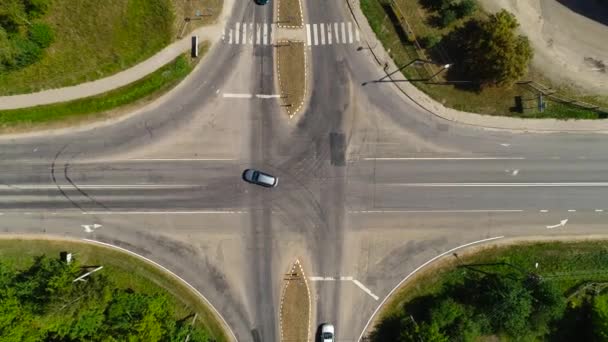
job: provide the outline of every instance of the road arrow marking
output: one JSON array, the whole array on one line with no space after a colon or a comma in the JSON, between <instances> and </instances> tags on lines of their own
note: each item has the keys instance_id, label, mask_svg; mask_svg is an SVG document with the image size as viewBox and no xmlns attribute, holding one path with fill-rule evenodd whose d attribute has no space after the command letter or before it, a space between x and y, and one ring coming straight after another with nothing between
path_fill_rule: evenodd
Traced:
<instances>
[{"instance_id":1,"label":"road arrow marking","mask_svg":"<svg viewBox=\"0 0 608 342\"><path fill-rule=\"evenodd\" d=\"M86 233L91 233L95 230L102 227L103 226L98 224L94 224L92 225L81 225L84 229Z\"/></svg>"},{"instance_id":2,"label":"road arrow marking","mask_svg":"<svg viewBox=\"0 0 608 342\"><path fill-rule=\"evenodd\" d=\"M560 223L552 226L546 226L547 229L552 229L560 227L565 226L568 221L568 219L563 219L565 220L561 220Z\"/></svg>"}]
</instances>

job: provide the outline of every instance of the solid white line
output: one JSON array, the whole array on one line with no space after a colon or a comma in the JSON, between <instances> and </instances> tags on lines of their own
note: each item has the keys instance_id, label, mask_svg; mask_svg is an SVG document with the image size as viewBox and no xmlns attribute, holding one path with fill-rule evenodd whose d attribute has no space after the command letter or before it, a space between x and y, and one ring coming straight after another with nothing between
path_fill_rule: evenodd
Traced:
<instances>
[{"instance_id":1,"label":"solid white line","mask_svg":"<svg viewBox=\"0 0 608 342\"><path fill-rule=\"evenodd\" d=\"M608 182L568 182L560 183L556 182L540 183L510 183L504 182L506 183L386 183L381 185L390 186L417 187L608 187Z\"/></svg>"},{"instance_id":2,"label":"solid white line","mask_svg":"<svg viewBox=\"0 0 608 342\"><path fill-rule=\"evenodd\" d=\"M345 44L346 42L346 35L345 24L343 21L341 24L342 33L341 31L342 35L342 40L341 42Z\"/></svg>"},{"instance_id":3,"label":"solid white line","mask_svg":"<svg viewBox=\"0 0 608 342\"><path fill-rule=\"evenodd\" d=\"M254 35L253 23L250 23L249 26L249 44L253 45Z\"/></svg>"},{"instance_id":4,"label":"solid white line","mask_svg":"<svg viewBox=\"0 0 608 342\"><path fill-rule=\"evenodd\" d=\"M233 31L231 28L229 31L229 44L233 44Z\"/></svg>"},{"instance_id":5,"label":"solid white line","mask_svg":"<svg viewBox=\"0 0 608 342\"><path fill-rule=\"evenodd\" d=\"M332 28L331 24L327 24L327 33L328 45L331 45L332 43Z\"/></svg>"},{"instance_id":6,"label":"solid white line","mask_svg":"<svg viewBox=\"0 0 608 342\"><path fill-rule=\"evenodd\" d=\"M549 211L545 209L541 210L540 211L540 212L545 213L546 213Z\"/></svg>"},{"instance_id":7,"label":"solid white line","mask_svg":"<svg viewBox=\"0 0 608 342\"><path fill-rule=\"evenodd\" d=\"M339 23L335 22L334 25L334 36L336 44L338 44L340 43L339 38Z\"/></svg>"},{"instance_id":8,"label":"solid white line","mask_svg":"<svg viewBox=\"0 0 608 342\"><path fill-rule=\"evenodd\" d=\"M240 44L239 33L240 35L240 24L241 23L237 22L235 24L235 42L236 44Z\"/></svg>"},{"instance_id":9,"label":"solid white line","mask_svg":"<svg viewBox=\"0 0 608 342\"><path fill-rule=\"evenodd\" d=\"M134 256L146 261L152 264L166 272L172 276L178 279L185 284L205 302L214 312L218 316L222 322L224 326L229 332L233 339L238 342L238 340L236 336L224 318L220 313L205 296L200 293L197 289L182 278L165 267L154 261L150 259L131 251L124 248L107 243L89 239L81 239L84 241L109 247L120 250Z\"/></svg>"},{"instance_id":10,"label":"solid white line","mask_svg":"<svg viewBox=\"0 0 608 342\"><path fill-rule=\"evenodd\" d=\"M256 45L260 45L261 43L261 24L256 24Z\"/></svg>"},{"instance_id":11,"label":"solid white line","mask_svg":"<svg viewBox=\"0 0 608 342\"><path fill-rule=\"evenodd\" d=\"M325 45L325 25L323 24L319 24L320 31L321 45Z\"/></svg>"},{"instance_id":12,"label":"solid white line","mask_svg":"<svg viewBox=\"0 0 608 342\"><path fill-rule=\"evenodd\" d=\"M313 24L313 32L314 44L312 45L318 45L318 37L317 24Z\"/></svg>"},{"instance_id":13,"label":"solid white line","mask_svg":"<svg viewBox=\"0 0 608 342\"><path fill-rule=\"evenodd\" d=\"M486 210L480 209L478 210L374 210L352 211L348 211L348 213L357 214L373 214L396 213L481 213L502 212L506 213L513 212L522 212L525 210L517 209L490 209Z\"/></svg>"},{"instance_id":14,"label":"solid white line","mask_svg":"<svg viewBox=\"0 0 608 342\"><path fill-rule=\"evenodd\" d=\"M340 277L340 280L343 281L352 281L353 279L353 277L351 276L348 276L344 277Z\"/></svg>"},{"instance_id":15,"label":"solid white line","mask_svg":"<svg viewBox=\"0 0 608 342\"><path fill-rule=\"evenodd\" d=\"M568 212L575 212L577 211L573 209L569 209Z\"/></svg>"},{"instance_id":16,"label":"solid white line","mask_svg":"<svg viewBox=\"0 0 608 342\"><path fill-rule=\"evenodd\" d=\"M91 211L87 212L82 212L83 215L195 215L202 214L200 215L211 214L243 214L248 213L245 211Z\"/></svg>"},{"instance_id":17,"label":"solid white line","mask_svg":"<svg viewBox=\"0 0 608 342\"><path fill-rule=\"evenodd\" d=\"M310 24L306 24L307 41L307 45L310 46L312 44L311 37L311 31Z\"/></svg>"},{"instance_id":18,"label":"solid white line","mask_svg":"<svg viewBox=\"0 0 608 342\"><path fill-rule=\"evenodd\" d=\"M361 341L372 320L380 309L392 294L406 281L414 274L421 269L427 265L440 258L457 250L471 245L494 240L503 238L505 236L497 236L499 237L494 237L480 240L468 243L454 248L438 255L429 260L417 268L400 281L389 293L378 306L371 316L367 323L363 329L358 339L359 342Z\"/></svg>"},{"instance_id":19,"label":"solid white line","mask_svg":"<svg viewBox=\"0 0 608 342\"><path fill-rule=\"evenodd\" d=\"M93 184L89 184L87 185L78 185L78 189L163 189L186 188L196 187L200 185L190 184ZM59 185L51 184L53 185L35 184L24 184L12 185L0 184L0 190L13 190L17 191L22 190L35 190L64 189L69 190L75 188L71 185Z\"/></svg>"},{"instance_id":20,"label":"solid white line","mask_svg":"<svg viewBox=\"0 0 608 342\"><path fill-rule=\"evenodd\" d=\"M358 42L360 41L360 33L358 29L359 28L355 28L355 34L357 43Z\"/></svg>"},{"instance_id":21,"label":"solid white line","mask_svg":"<svg viewBox=\"0 0 608 342\"><path fill-rule=\"evenodd\" d=\"M275 98L279 98L282 96L279 94L270 94L272 95L264 94L256 94L256 97L259 98L266 99Z\"/></svg>"},{"instance_id":22,"label":"solid white line","mask_svg":"<svg viewBox=\"0 0 608 342\"><path fill-rule=\"evenodd\" d=\"M372 292L369 288L365 287L361 282L355 279L353 279L352 282L361 289L377 301L379 298L378 296L373 293Z\"/></svg>"},{"instance_id":23,"label":"solid white line","mask_svg":"<svg viewBox=\"0 0 608 342\"><path fill-rule=\"evenodd\" d=\"M126 161L130 161L153 162L165 162L186 161L232 161L237 159L227 158L181 158L183 159L175 158L157 158L145 159L141 158L143 159L130 159Z\"/></svg>"},{"instance_id":24,"label":"solid white line","mask_svg":"<svg viewBox=\"0 0 608 342\"><path fill-rule=\"evenodd\" d=\"M595 212L602 212L605 210L601 209L595 209Z\"/></svg>"},{"instance_id":25,"label":"solid white line","mask_svg":"<svg viewBox=\"0 0 608 342\"><path fill-rule=\"evenodd\" d=\"M243 31L242 34L242 43L245 44L247 43L247 23L243 23L242 26Z\"/></svg>"},{"instance_id":26,"label":"solid white line","mask_svg":"<svg viewBox=\"0 0 608 342\"><path fill-rule=\"evenodd\" d=\"M374 161L381 160L379 161L401 160L405 161L410 160L427 160L431 161L438 160L524 160L524 157L385 157L375 158L369 157L371 158L364 158L361 160L370 161Z\"/></svg>"},{"instance_id":27,"label":"solid white line","mask_svg":"<svg viewBox=\"0 0 608 342\"><path fill-rule=\"evenodd\" d=\"M223 97L226 98L251 98L252 96L252 94L236 93L223 93Z\"/></svg>"},{"instance_id":28,"label":"solid white line","mask_svg":"<svg viewBox=\"0 0 608 342\"><path fill-rule=\"evenodd\" d=\"M268 24L266 23L265 23L261 25L263 25L263 43L264 45L268 45Z\"/></svg>"},{"instance_id":29,"label":"solid white line","mask_svg":"<svg viewBox=\"0 0 608 342\"><path fill-rule=\"evenodd\" d=\"M349 44L352 44L353 42L353 37L352 26L352 22L348 22L348 30Z\"/></svg>"}]
</instances>

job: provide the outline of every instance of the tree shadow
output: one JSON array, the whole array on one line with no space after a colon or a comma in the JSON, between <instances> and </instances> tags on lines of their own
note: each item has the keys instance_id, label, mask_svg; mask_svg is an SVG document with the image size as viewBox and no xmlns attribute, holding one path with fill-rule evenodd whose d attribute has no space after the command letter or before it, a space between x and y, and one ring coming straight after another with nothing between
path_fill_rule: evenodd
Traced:
<instances>
[{"instance_id":1,"label":"tree shadow","mask_svg":"<svg viewBox=\"0 0 608 342\"><path fill-rule=\"evenodd\" d=\"M608 1L596 0L589 0L585 1L575 0L558 0L559 3L570 9L570 10L588 18L604 25L608 25Z\"/></svg>"}]
</instances>

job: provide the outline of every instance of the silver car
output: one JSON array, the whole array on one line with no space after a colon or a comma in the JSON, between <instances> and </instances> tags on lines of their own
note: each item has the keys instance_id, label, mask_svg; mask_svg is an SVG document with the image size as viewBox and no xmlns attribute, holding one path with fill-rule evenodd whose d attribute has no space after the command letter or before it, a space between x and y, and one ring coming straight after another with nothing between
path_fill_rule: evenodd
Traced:
<instances>
[{"instance_id":1,"label":"silver car","mask_svg":"<svg viewBox=\"0 0 608 342\"><path fill-rule=\"evenodd\" d=\"M253 184L260 185L266 187L276 187L278 184L278 178L258 170L250 169L246 169L243 173L242 177L246 181Z\"/></svg>"}]
</instances>

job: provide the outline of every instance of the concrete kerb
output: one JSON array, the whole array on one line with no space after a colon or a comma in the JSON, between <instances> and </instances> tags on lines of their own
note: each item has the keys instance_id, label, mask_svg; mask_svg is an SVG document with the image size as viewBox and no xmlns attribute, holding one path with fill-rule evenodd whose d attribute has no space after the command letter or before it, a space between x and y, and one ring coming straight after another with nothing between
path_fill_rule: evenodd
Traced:
<instances>
[{"instance_id":1,"label":"concrete kerb","mask_svg":"<svg viewBox=\"0 0 608 342\"><path fill-rule=\"evenodd\" d=\"M445 107L411 84L405 83L391 82L404 96L425 111L439 118L460 124L488 130L510 131L520 133L557 133L561 132L596 133L608 134L608 120L568 120L546 119L529 119L495 116L464 112ZM376 37L360 8L358 0L347 0L346 2L352 17L361 32L365 37L365 43L373 58L379 66L388 65L391 70L398 69L392 59L386 52L381 43ZM392 81L396 81L385 69L385 75ZM375 44L372 48L370 41Z\"/></svg>"},{"instance_id":2,"label":"concrete kerb","mask_svg":"<svg viewBox=\"0 0 608 342\"><path fill-rule=\"evenodd\" d=\"M282 39L277 41L277 45L280 45L282 43L286 43L288 44L292 42L297 43L302 43L303 48L304 62L304 91L302 100L294 109L294 104L291 104L291 109L286 110L288 115L290 119L301 110L307 100L308 88L308 64L307 51L305 42L298 40L284 40ZM278 49L275 55L276 74L277 78L277 87L282 94L281 84L280 67L279 58L279 54Z\"/></svg>"},{"instance_id":3,"label":"concrete kerb","mask_svg":"<svg viewBox=\"0 0 608 342\"><path fill-rule=\"evenodd\" d=\"M275 7L277 27L281 28L294 29L299 29L303 28L304 24L304 15L302 3L302 0L298 0L299 7L300 11L300 24L297 26L284 25L280 22L278 20L280 17L280 7L279 2L283 0L279 0L274 3L276 3Z\"/></svg>"},{"instance_id":4,"label":"concrete kerb","mask_svg":"<svg viewBox=\"0 0 608 342\"><path fill-rule=\"evenodd\" d=\"M17 109L70 101L101 94L137 81L169 63L179 55L189 50L191 46L191 35L198 35L201 41L207 40L211 43L210 50L220 36L224 25L231 13L234 6L235 0L223 0L222 11L216 20L215 24L200 27L190 33L184 38L174 42L146 60L130 68L104 78L67 87L44 90L40 92L7 96L0 96L0 110Z\"/></svg>"}]
</instances>

